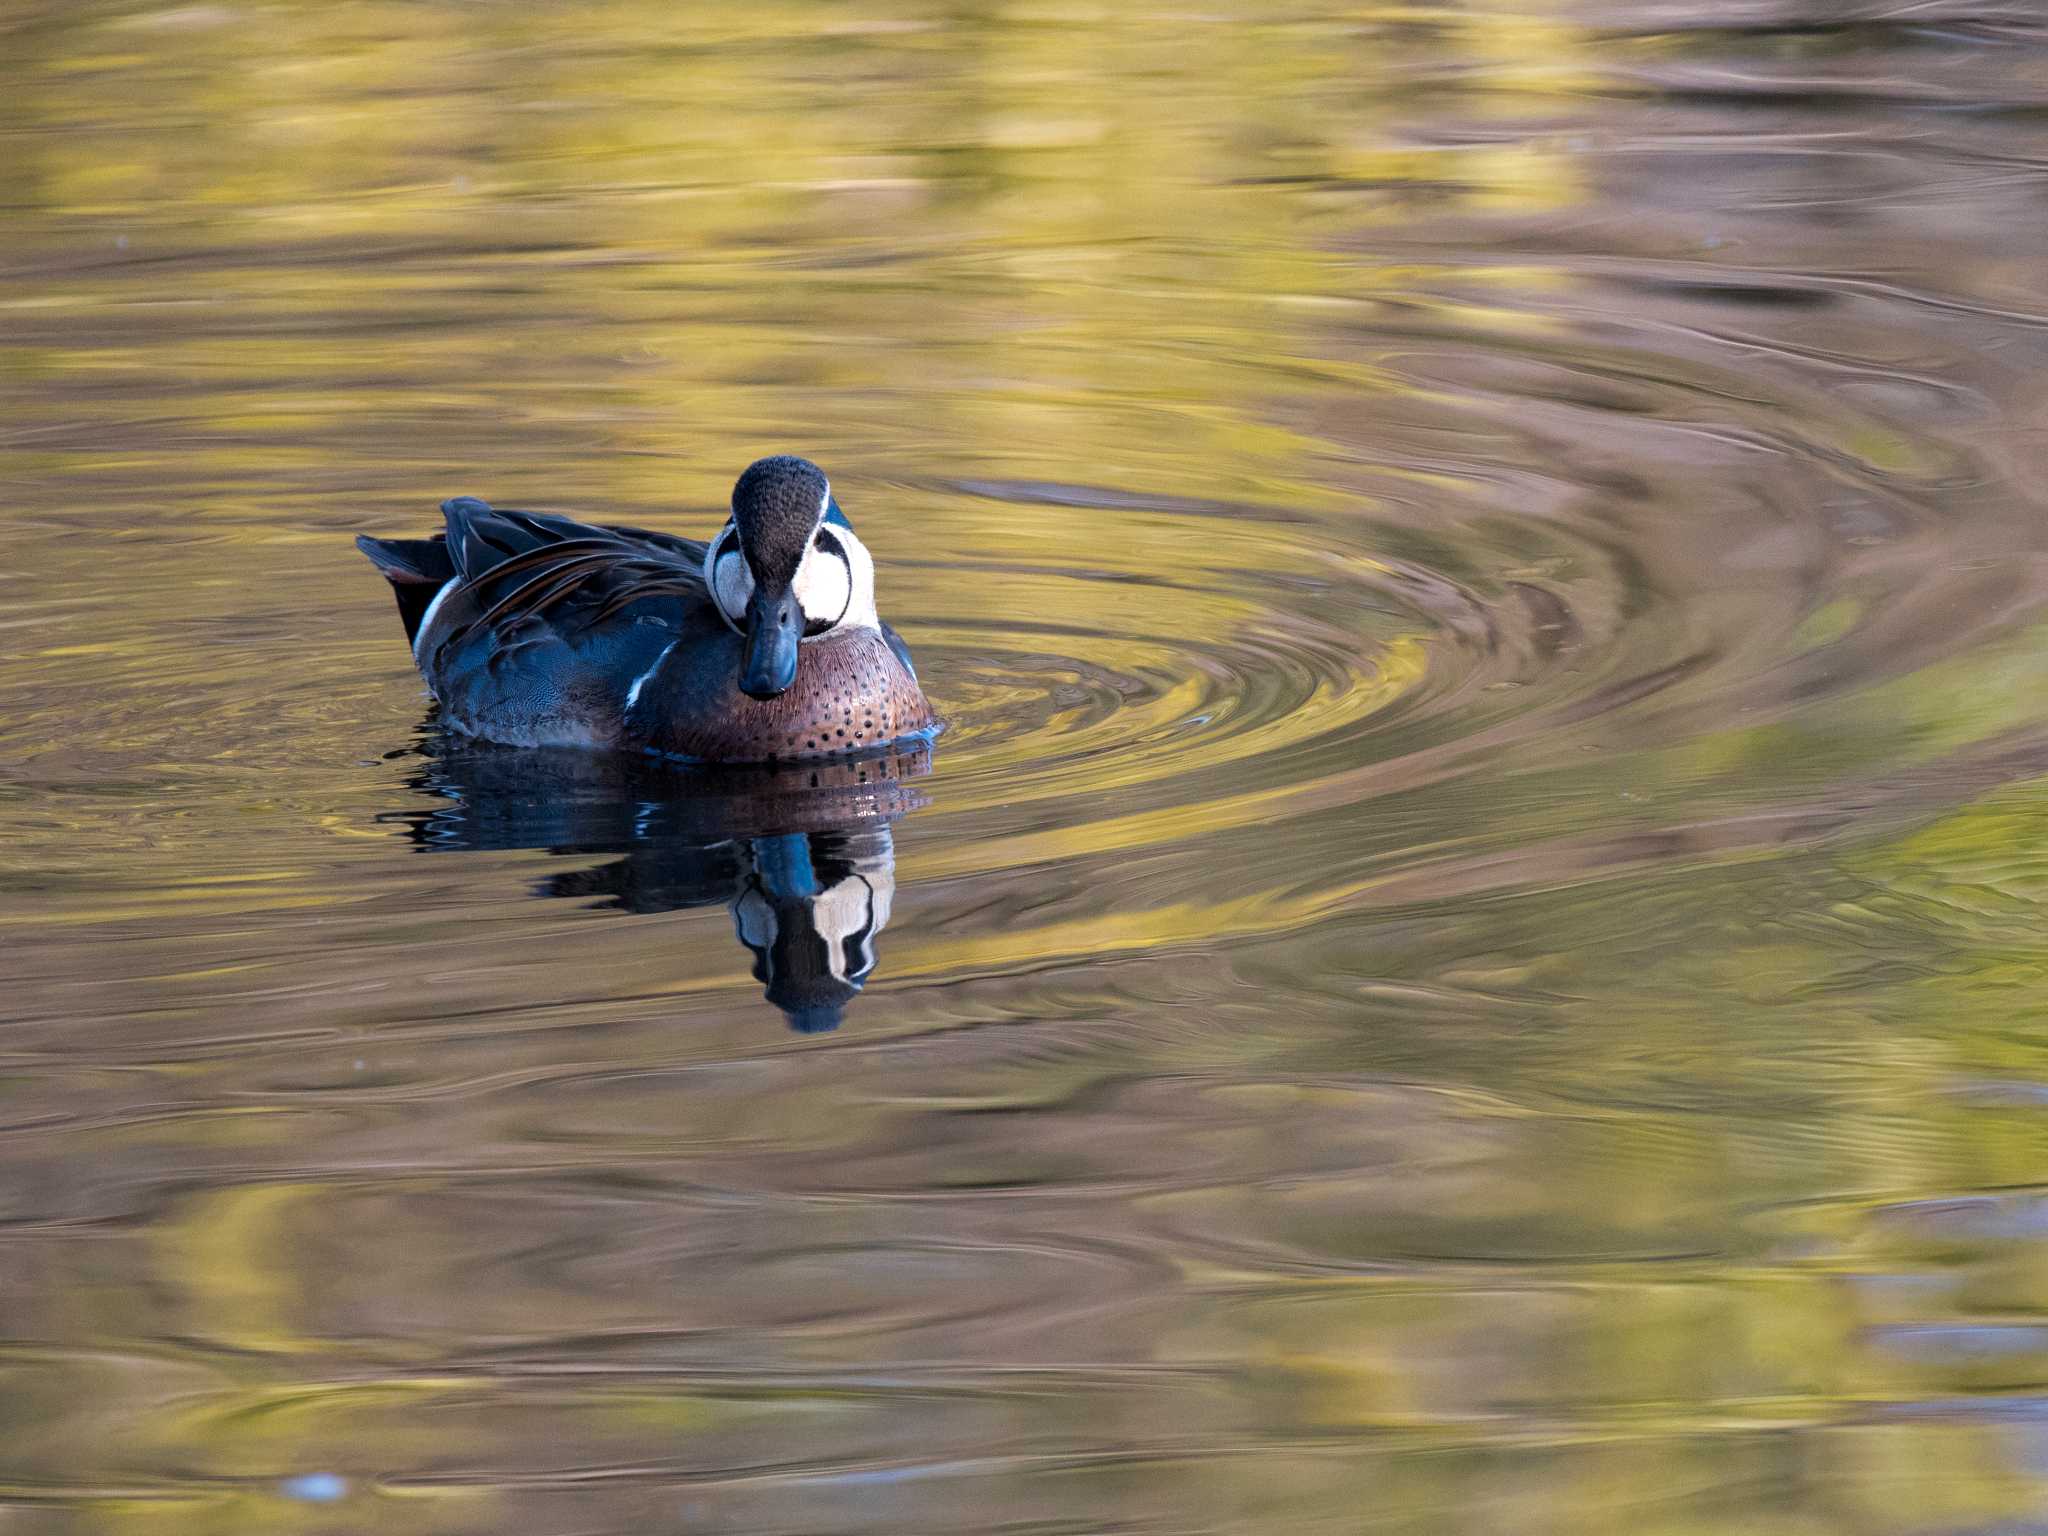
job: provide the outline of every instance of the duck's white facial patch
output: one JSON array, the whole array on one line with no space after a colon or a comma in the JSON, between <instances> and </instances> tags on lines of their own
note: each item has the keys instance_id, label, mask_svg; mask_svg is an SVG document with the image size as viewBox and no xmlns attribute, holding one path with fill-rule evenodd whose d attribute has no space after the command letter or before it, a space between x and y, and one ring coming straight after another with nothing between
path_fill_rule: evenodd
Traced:
<instances>
[{"instance_id":1,"label":"duck's white facial patch","mask_svg":"<svg viewBox=\"0 0 2048 1536\"><path fill-rule=\"evenodd\" d=\"M834 976L855 986L861 985L876 964L875 937L889 922L894 888L893 874L885 868L874 875L853 874L819 895L812 904L815 927L827 944L829 968Z\"/></svg>"},{"instance_id":2,"label":"duck's white facial patch","mask_svg":"<svg viewBox=\"0 0 2048 1536\"><path fill-rule=\"evenodd\" d=\"M853 575L837 529L823 531L815 536L798 570L792 587L806 619L806 627L828 629L836 625L846 616L853 590Z\"/></svg>"},{"instance_id":3,"label":"duck's white facial patch","mask_svg":"<svg viewBox=\"0 0 2048 1536\"><path fill-rule=\"evenodd\" d=\"M705 580L716 605L727 622L735 628L742 627L746 607L753 594L755 583L739 542L736 529L729 523L708 548L705 565Z\"/></svg>"}]
</instances>

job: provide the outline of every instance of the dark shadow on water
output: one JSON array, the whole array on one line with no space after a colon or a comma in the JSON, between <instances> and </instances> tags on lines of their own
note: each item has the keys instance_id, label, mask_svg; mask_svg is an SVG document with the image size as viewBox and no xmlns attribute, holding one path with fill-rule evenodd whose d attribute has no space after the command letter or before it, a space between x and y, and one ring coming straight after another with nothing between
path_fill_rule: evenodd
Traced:
<instances>
[{"instance_id":1,"label":"dark shadow on water","mask_svg":"<svg viewBox=\"0 0 2048 1536\"><path fill-rule=\"evenodd\" d=\"M548 877L534 885L535 895L574 898L623 912L652 913L726 903L766 996L800 1032L833 1030L876 965L878 936L889 920L894 884L893 822L927 802L911 781L930 771L930 746L831 762L738 768L681 765L636 755L482 746L430 730L418 749L420 767L407 782L432 801L379 819L402 828L422 853L543 849L562 855L621 855L609 862Z\"/></svg>"}]
</instances>

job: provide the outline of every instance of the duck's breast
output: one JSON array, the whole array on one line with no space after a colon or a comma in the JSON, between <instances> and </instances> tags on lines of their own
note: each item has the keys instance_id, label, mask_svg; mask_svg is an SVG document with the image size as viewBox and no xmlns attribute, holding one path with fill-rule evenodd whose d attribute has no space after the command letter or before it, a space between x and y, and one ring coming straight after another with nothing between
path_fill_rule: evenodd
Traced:
<instances>
[{"instance_id":1,"label":"duck's breast","mask_svg":"<svg viewBox=\"0 0 2048 1536\"><path fill-rule=\"evenodd\" d=\"M627 718L627 734L658 750L698 760L735 762L822 758L875 748L931 730L936 719L917 682L879 631L865 628L838 631L801 644L796 679L791 688L773 699L758 700L741 693L737 685L741 662L741 637L722 629L686 651L680 643L643 688Z\"/></svg>"}]
</instances>

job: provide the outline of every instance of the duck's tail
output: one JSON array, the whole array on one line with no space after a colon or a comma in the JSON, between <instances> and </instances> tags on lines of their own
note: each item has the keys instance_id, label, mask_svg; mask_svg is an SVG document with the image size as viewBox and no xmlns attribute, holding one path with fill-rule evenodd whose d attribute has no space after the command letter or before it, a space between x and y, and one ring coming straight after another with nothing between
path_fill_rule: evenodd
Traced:
<instances>
[{"instance_id":1,"label":"duck's tail","mask_svg":"<svg viewBox=\"0 0 2048 1536\"><path fill-rule=\"evenodd\" d=\"M374 563L391 584L409 644L415 639L422 619L443 586L457 574L443 536L421 539L383 539L359 534L355 541L358 548Z\"/></svg>"}]
</instances>

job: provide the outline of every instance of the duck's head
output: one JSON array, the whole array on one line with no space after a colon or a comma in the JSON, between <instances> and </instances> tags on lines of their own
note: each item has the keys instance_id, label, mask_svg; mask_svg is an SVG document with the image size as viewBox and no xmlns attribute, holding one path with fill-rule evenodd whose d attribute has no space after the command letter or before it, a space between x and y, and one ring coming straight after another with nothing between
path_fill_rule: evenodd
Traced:
<instances>
[{"instance_id":1,"label":"duck's head","mask_svg":"<svg viewBox=\"0 0 2048 1536\"><path fill-rule=\"evenodd\" d=\"M738 686L754 699L771 699L786 691L796 679L800 645L846 627L878 627L873 591L873 562L833 498L829 481L817 466L799 456L779 455L757 460L740 475L732 493L732 518L707 548L705 581L722 616L744 637Z\"/></svg>"},{"instance_id":2,"label":"duck's head","mask_svg":"<svg viewBox=\"0 0 2048 1536\"><path fill-rule=\"evenodd\" d=\"M838 1027L847 1004L860 992L876 963L876 939L890 918L895 885L893 843L887 827L855 833L832 832L783 834L752 839L745 845L746 872L731 906L736 932L755 958L754 976L797 1031L817 1034Z\"/></svg>"}]
</instances>

